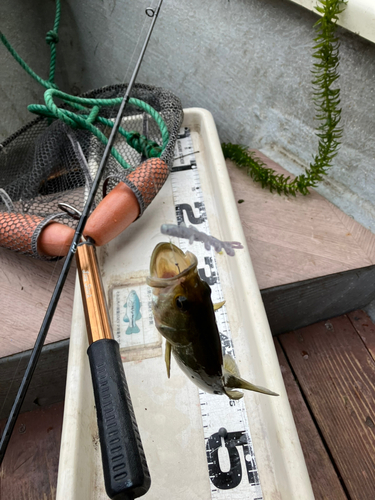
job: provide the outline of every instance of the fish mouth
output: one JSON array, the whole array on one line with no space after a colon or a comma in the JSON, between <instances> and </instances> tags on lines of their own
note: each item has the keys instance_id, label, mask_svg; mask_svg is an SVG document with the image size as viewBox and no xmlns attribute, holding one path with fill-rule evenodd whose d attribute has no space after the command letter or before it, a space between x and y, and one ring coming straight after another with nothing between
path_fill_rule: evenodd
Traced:
<instances>
[{"instance_id":1,"label":"fish mouth","mask_svg":"<svg viewBox=\"0 0 375 500\"><path fill-rule=\"evenodd\" d=\"M189 272L197 266L198 262L196 256L190 252L186 252L186 254L174 244L167 242L169 243L159 243L155 248L152 254L150 264L150 276L146 279L148 286L159 288L164 288L169 286L174 283L179 279L189 274Z\"/></svg>"}]
</instances>

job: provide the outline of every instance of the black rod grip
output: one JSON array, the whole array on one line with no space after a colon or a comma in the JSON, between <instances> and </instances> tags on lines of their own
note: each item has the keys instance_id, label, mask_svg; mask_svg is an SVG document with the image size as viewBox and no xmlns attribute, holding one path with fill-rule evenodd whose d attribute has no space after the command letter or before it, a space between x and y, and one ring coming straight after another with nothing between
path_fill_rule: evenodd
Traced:
<instances>
[{"instance_id":1,"label":"black rod grip","mask_svg":"<svg viewBox=\"0 0 375 500\"><path fill-rule=\"evenodd\" d=\"M132 500L145 494L149 489L151 482L147 464L125 376L118 343L112 339L102 339L91 344L88 349L88 353L93 384L101 449L104 477L107 495L113 500Z\"/></svg>"}]
</instances>

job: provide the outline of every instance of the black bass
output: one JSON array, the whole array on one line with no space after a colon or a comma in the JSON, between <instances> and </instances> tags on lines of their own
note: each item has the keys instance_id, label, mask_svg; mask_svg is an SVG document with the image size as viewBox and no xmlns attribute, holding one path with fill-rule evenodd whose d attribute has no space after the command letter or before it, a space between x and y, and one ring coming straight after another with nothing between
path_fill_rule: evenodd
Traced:
<instances>
[{"instance_id":1,"label":"black bass","mask_svg":"<svg viewBox=\"0 0 375 500\"><path fill-rule=\"evenodd\" d=\"M166 339L165 357L168 377L170 376L170 368L171 352L182 370L196 385L206 392L216 394L225 394L232 399L240 399L244 394L234 389L245 389L276 396L277 394L262 387L256 386L240 378L238 369L234 360L231 356L222 354L220 337L215 318L215 310L221 307L224 303L213 305L211 298L211 290L208 284L199 277L197 266L198 262L196 256L190 252L183 253L180 249L171 243L160 243L155 248L151 257L150 268L150 275L147 279L147 284L153 288L153 312L157 329Z\"/></svg>"}]
</instances>

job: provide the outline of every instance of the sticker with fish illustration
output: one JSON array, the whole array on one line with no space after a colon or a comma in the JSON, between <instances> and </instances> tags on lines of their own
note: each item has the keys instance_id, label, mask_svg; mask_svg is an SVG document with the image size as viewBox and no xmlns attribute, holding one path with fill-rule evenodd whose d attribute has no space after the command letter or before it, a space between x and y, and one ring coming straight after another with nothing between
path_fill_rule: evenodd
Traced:
<instances>
[{"instance_id":1,"label":"sticker with fish illustration","mask_svg":"<svg viewBox=\"0 0 375 500\"><path fill-rule=\"evenodd\" d=\"M140 313L141 303L138 296L136 291L132 290L128 296L127 301L124 305L126 312L123 319L124 322L129 323L129 326L126 331L127 335L135 334L141 332L136 322L142 318L141 311Z\"/></svg>"},{"instance_id":2,"label":"sticker with fish illustration","mask_svg":"<svg viewBox=\"0 0 375 500\"><path fill-rule=\"evenodd\" d=\"M152 295L151 291L144 281L135 283L131 281L123 286L117 286L113 287L111 292L112 314L113 333L115 338L119 344L121 356L124 361L138 360L162 355L161 340L161 336L155 328L152 310Z\"/></svg>"}]
</instances>

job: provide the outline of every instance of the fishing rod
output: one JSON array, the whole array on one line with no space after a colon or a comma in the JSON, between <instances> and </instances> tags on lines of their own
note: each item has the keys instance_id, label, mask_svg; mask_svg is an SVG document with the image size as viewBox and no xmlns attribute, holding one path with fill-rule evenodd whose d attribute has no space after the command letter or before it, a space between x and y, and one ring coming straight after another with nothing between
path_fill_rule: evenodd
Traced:
<instances>
[{"instance_id":1,"label":"fishing rod","mask_svg":"<svg viewBox=\"0 0 375 500\"><path fill-rule=\"evenodd\" d=\"M71 244L55 287L38 335L20 386L16 396L2 435L0 443L0 465L1 465L17 419L34 372L51 323L70 268L83 234L84 229L92 208L97 191L111 152L122 118L141 65L155 24L160 11L163 0L159 0L156 8L150 7L146 9L145 14L152 19L148 32L121 104L97 171L80 218ZM129 499L139 495L133 493L129 493Z\"/></svg>"}]
</instances>

